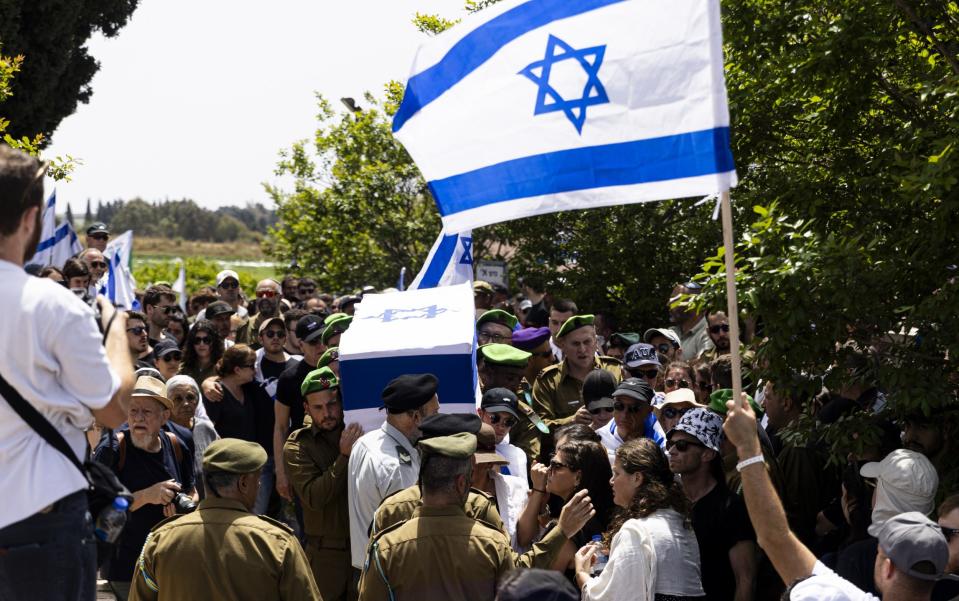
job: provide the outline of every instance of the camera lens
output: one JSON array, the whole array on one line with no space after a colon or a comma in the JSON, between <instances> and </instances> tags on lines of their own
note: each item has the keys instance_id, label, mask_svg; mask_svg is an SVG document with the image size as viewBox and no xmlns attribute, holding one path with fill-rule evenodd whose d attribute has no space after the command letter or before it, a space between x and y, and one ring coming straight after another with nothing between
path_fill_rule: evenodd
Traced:
<instances>
[{"instance_id":1,"label":"camera lens","mask_svg":"<svg viewBox=\"0 0 959 601\"><path fill-rule=\"evenodd\" d=\"M176 513L181 514L189 513L195 510L197 505L191 497L183 493L177 493L172 500L172 502L176 509Z\"/></svg>"}]
</instances>

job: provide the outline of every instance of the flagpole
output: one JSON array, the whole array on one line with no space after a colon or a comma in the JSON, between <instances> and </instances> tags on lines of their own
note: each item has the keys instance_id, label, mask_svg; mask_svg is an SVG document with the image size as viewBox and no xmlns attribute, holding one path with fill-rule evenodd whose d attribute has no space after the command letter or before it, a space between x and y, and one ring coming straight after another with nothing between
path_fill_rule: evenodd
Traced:
<instances>
[{"instance_id":1,"label":"flagpole","mask_svg":"<svg viewBox=\"0 0 959 601\"><path fill-rule=\"evenodd\" d=\"M736 291L732 217L730 197L728 190L721 193L721 206L726 280L727 302L727 314L729 322L730 356L731 354L732 372L733 398L738 404L741 398L742 388L742 375L740 349L739 316Z\"/></svg>"}]
</instances>

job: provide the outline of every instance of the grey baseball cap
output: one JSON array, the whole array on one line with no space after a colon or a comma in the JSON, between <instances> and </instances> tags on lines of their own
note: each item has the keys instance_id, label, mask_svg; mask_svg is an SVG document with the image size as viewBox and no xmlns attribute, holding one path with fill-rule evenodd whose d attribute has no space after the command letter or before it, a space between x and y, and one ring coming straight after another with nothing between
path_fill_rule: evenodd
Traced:
<instances>
[{"instance_id":1,"label":"grey baseball cap","mask_svg":"<svg viewBox=\"0 0 959 601\"><path fill-rule=\"evenodd\" d=\"M949 558L949 547L944 535L938 525L919 512L906 512L888 519L879 531L878 542L880 548L899 570L916 579L934 581L943 577Z\"/></svg>"}]
</instances>

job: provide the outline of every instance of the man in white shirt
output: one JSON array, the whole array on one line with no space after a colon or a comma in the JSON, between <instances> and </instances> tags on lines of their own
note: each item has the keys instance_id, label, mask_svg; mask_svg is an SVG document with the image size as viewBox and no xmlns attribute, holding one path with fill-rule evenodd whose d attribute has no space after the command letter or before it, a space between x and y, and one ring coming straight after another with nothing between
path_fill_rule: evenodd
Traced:
<instances>
[{"instance_id":1,"label":"man in white shirt","mask_svg":"<svg viewBox=\"0 0 959 601\"><path fill-rule=\"evenodd\" d=\"M34 254L39 239L45 169L36 159L0 143L0 276L5 284L0 291L0 345L6 350L0 359L0 373L10 387L55 427L81 462L89 456L85 432L95 420L112 429L124 422L133 382L133 370L126 339L126 315L100 300L101 326L106 333L105 345L90 307L53 280L30 277L22 268L25 260ZM87 481L70 460L45 441L12 408L14 394L0 394L0 487L9 492L0 507L0 599L74 599L91 600L95 599L96 561L86 497Z\"/></svg>"},{"instance_id":2,"label":"man in white shirt","mask_svg":"<svg viewBox=\"0 0 959 601\"><path fill-rule=\"evenodd\" d=\"M761 546L784 582L791 586L787 597L792 601L809 601L825 599L846 599L858 601L877 601L877 597L861 590L823 565L789 528L784 509L764 466L754 413L744 395L740 401L729 401L724 430L729 440L735 445L740 462L737 466L742 478L742 485L749 515ZM949 557L948 544L940 528L919 512L906 512L887 519L878 535L878 551L874 571L875 583L884 601L928 601L936 581L943 578Z\"/></svg>"},{"instance_id":3,"label":"man in white shirt","mask_svg":"<svg viewBox=\"0 0 959 601\"><path fill-rule=\"evenodd\" d=\"M376 509L384 498L417 482L421 460L414 444L419 435L419 426L423 419L439 412L438 381L433 374L401 375L392 381L383 389L382 398L388 416L382 427L364 435L355 444L350 455L348 486L351 556L356 578L365 561L369 529Z\"/></svg>"}]
</instances>

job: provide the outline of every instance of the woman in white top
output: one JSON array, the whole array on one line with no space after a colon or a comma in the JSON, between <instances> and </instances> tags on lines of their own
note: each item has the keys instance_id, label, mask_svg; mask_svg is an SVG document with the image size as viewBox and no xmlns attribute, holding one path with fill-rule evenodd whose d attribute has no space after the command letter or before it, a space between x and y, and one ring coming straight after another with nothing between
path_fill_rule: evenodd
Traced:
<instances>
[{"instance_id":1,"label":"woman in white top","mask_svg":"<svg viewBox=\"0 0 959 601\"><path fill-rule=\"evenodd\" d=\"M696 536L687 518L689 506L688 500L670 470L666 456L656 443L646 437L627 442L617 449L611 482L615 504L620 508L603 538L603 546L608 548L608 562L602 572L593 578L590 572L598 550L595 544L584 545L575 556L576 580L582 591L582 601L679 601L704 597L700 575L700 557Z\"/></svg>"}]
</instances>

